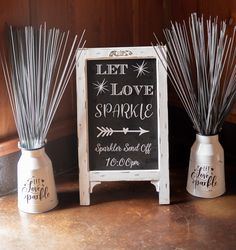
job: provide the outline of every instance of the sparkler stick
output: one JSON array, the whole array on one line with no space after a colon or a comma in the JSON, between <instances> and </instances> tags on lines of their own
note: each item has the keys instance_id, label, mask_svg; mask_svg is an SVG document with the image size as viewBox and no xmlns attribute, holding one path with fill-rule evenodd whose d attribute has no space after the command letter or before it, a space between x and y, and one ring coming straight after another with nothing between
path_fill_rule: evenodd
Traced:
<instances>
[{"instance_id":1,"label":"sparkler stick","mask_svg":"<svg viewBox=\"0 0 236 250\"><path fill-rule=\"evenodd\" d=\"M196 131L202 135L213 135L219 133L226 116L229 112L235 101L236 95L236 48L234 48L236 41L235 35L236 29L235 27L230 38L226 33L226 22L219 22L218 18L210 19L205 22L203 16L199 19L194 12L189 19L188 27L183 21L183 24L176 23L171 25L171 29L164 29L164 35L166 39L167 57L165 57L165 48L155 35L157 44L154 48L156 52L167 72L170 80L190 118Z\"/></svg>"},{"instance_id":2,"label":"sparkler stick","mask_svg":"<svg viewBox=\"0 0 236 250\"><path fill-rule=\"evenodd\" d=\"M19 29L9 26L9 61L3 52L1 56L1 63L3 70L12 109L19 137L21 147L27 149L36 149L44 146L49 128L67 85L75 67L75 53L78 48L83 48L86 41L83 41L84 31L79 40L76 35L71 43L69 32L65 33L55 28L51 29L47 29L46 24L36 29L30 26Z\"/></svg>"}]
</instances>

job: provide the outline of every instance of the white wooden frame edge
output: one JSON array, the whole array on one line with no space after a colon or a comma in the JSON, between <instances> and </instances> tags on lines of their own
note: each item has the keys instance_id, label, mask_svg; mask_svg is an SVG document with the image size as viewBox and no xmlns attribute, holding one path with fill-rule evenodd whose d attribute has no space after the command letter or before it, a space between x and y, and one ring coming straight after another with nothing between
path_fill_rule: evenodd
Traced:
<instances>
[{"instance_id":1,"label":"white wooden frame edge","mask_svg":"<svg viewBox=\"0 0 236 250\"><path fill-rule=\"evenodd\" d=\"M154 48L150 47L132 47L110 48L97 48L83 49L82 53L78 50L77 57L81 53L76 69L77 95L77 122L78 144L79 172L80 205L90 205L90 194L93 190L93 187L103 181L149 181L156 187L156 191L159 192L159 204L170 204L169 165L168 132L168 119L167 96L167 75L165 70L155 53ZM89 171L89 155L88 114L87 86L86 71L86 59L126 59L129 58L156 58L157 76L157 95L158 93L157 104L158 144L158 170L136 170L94 171Z\"/></svg>"}]
</instances>

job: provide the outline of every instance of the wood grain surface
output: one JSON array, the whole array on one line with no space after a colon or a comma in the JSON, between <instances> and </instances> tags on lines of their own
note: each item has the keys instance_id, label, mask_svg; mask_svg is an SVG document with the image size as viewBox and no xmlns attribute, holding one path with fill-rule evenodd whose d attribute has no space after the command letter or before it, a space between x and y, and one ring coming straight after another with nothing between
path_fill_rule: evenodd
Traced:
<instances>
[{"instance_id":1,"label":"wood grain surface","mask_svg":"<svg viewBox=\"0 0 236 250\"><path fill-rule=\"evenodd\" d=\"M181 21L183 19L187 20L191 12L203 13L206 16L212 15L213 16L217 15L222 19L228 20L229 28L229 32L236 23L236 0L230 0L223 1L219 0L127 0L59 0L36 0L32 1L24 0L9 0L0 2L0 37L1 49L6 40L6 24L10 24L20 26L31 24L36 26L42 23L46 22L49 27L57 27L63 30L71 30L71 34L80 34L86 28L86 37L87 42L86 47L138 46L145 45L149 45L153 40L153 31L162 40L163 38L162 29L168 26L171 20ZM0 71L0 148L4 148L4 154L11 153L12 138L17 141L17 134L3 77L2 69ZM75 82L75 73L74 73L57 112L52 127L60 127L63 123L68 124L68 121L76 122L76 97ZM68 126L64 125L63 132L56 134L51 128L49 132L49 139L52 133L54 138L58 138L66 134L76 134L76 126ZM170 102L174 105L180 105L177 97L173 94L171 89L169 96ZM227 119L231 122L236 123L236 105Z\"/></svg>"}]
</instances>

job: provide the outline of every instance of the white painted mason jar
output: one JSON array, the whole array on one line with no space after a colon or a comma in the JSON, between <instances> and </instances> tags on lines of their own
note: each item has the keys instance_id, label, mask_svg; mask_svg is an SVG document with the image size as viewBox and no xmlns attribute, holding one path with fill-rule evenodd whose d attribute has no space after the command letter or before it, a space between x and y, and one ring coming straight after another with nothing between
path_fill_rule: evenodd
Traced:
<instances>
[{"instance_id":1,"label":"white painted mason jar","mask_svg":"<svg viewBox=\"0 0 236 250\"><path fill-rule=\"evenodd\" d=\"M57 206L58 202L53 171L52 165L51 161L47 155L43 146L42 148L33 150L28 150L21 148L21 156L18 163L17 167L18 195L18 207L21 211L29 213L40 213L48 211L52 209Z\"/></svg>"},{"instance_id":2,"label":"white painted mason jar","mask_svg":"<svg viewBox=\"0 0 236 250\"><path fill-rule=\"evenodd\" d=\"M225 184L224 161L224 152L222 147L219 142L218 135L209 136L205 136L197 134L196 139L191 149L190 160L189 165L187 185L187 190L191 195L204 198L214 198L219 196L225 193Z\"/></svg>"}]
</instances>

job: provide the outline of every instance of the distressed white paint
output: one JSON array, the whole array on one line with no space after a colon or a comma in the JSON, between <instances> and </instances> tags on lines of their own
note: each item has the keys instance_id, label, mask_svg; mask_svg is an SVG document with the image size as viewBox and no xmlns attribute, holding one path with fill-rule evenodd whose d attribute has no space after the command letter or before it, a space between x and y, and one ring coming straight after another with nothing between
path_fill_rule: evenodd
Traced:
<instances>
[{"instance_id":1,"label":"distressed white paint","mask_svg":"<svg viewBox=\"0 0 236 250\"><path fill-rule=\"evenodd\" d=\"M18 207L21 211L29 213L40 213L48 211L54 208L58 203L56 189L53 172L52 163L45 151L44 146L43 148L32 150L21 149L21 156L17 165L18 204Z\"/></svg>"},{"instance_id":2,"label":"distressed white paint","mask_svg":"<svg viewBox=\"0 0 236 250\"><path fill-rule=\"evenodd\" d=\"M81 53L80 57L79 66L76 67L77 81L77 122L78 144L79 171L80 196L80 205L90 205L90 193L89 170L89 161L88 128L88 117L87 106L88 108L87 99L87 91L85 66L87 54L88 50L85 49L82 54L79 50L77 57Z\"/></svg>"},{"instance_id":3,"label":"distressed white paint","mask_svg":"<svg viewBox=\"0 0 236 250\"><path fill-rule=\"evenodd\" d=\"M170 203L169 172L169 158L168 123L168 106L167 99L168 101L167 90L167 74L164 68L162 63L157 59L157 79L158 77L157 86L157 93L160 95L157 101L158 109L157 121L158 127L158 138L159 142L158 147L159 151L158 152L158 162L160 170L160 177L161 175L159 186L159 204L168 204Z\"/></svg>"},{"instance_id":4,"label":"distressed white paint","mask_svg":"<svg viewBox=\"0 0 236 250\"><path fill-rule=\"evenodd\" d=\"M80 57L79 63L76 68L77 78L77 103L78 135L79 176L80 196L80 205L90 205L90 192L92 192L94 186L103 181L149 181L156 187L156 191L159 192L159 204L170 204L169 175L169 163L168 140L168 121L167 98L167 76L163 66L159 61L153 48L151 47L127 47L125 48L98 48L84 49ZM115 57L117 59L142 59L155 58L157 62L156 64L157 70L157 108L158 112L157 116L158 132L158 170L125 170L107 171L89 171L89 157L88 118L87 89L86 66L86 59L93 59L111 59ZM82 51L78 51L79 54Z\"/></svg>"},{"instance_id":5,"label":"distressed white paint","mask_svg":"<svg viewBox=\"0 0 236 250\"><path fill-rule=\"evenodd\" d=\"M196 139L191 149L188 176L187 187L187 191L191 194L198 197L207 198L214 198L219 196L225 193L226 189L225 188L224 160L224 153L223 149L218 140L218 135L208 136L200 135L196 134Z\"/></svg>"},{"instance_id":6,"label":"distressed white paint","mask_svg":"<svg viewBox=\"0 0 236 250\"><path fill-rule=\"evenodd\" d=\"M90 171L90 181L150 181L159 180L160 175L160 171L158 170L122 170L106 171L103 170L99 171Z\"/></svg>"}]
</instances>

